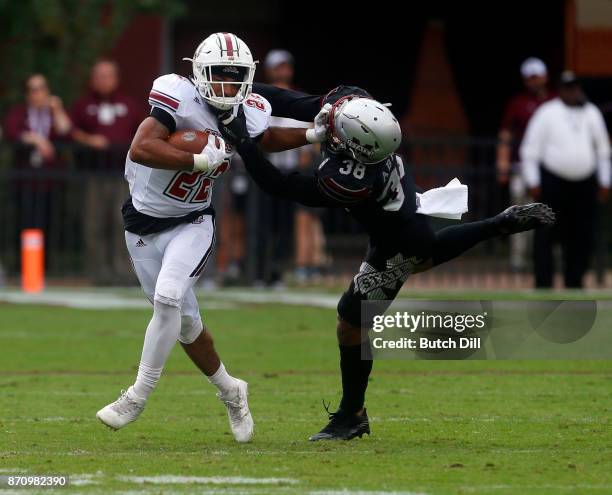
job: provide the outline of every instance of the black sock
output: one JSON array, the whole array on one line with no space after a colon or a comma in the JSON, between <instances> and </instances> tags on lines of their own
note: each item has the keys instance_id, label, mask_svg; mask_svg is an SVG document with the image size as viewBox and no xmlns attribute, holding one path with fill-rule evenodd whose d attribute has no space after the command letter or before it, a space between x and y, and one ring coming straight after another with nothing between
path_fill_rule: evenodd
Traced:
<instances>
[{"instance_id":1,"label":"black sock","mask_svg":"<svg viewBox=\"0 0 612 495\"><path fill-rule=\"evenodd\" d=\"M478 243L500 235L497 219L494 217L487 219L444 228L435 233L436 239L433 249L432 258L434 265L438 265L454 258L460 255Z\"/></svg>"},{"instance_id":2,"label":"black sock","mask_svg":"<svg viewBox=\"0 0 612 495\"><path fill-rule=\"evenodd\" d=\"M349 346L339 345L340 353L340 365L342 377L342 384L343 394L339 409L343 413L349 414L358 412L363 406L365 401L365 394L368 383L368 379L372 369L373 363L371 359L370 346L369 341L361 345L353 345ZM362 352L362 346L364 346L364 357L370 357L368 360L362 360L361 356Z\"/></svg>"}]
</instances>

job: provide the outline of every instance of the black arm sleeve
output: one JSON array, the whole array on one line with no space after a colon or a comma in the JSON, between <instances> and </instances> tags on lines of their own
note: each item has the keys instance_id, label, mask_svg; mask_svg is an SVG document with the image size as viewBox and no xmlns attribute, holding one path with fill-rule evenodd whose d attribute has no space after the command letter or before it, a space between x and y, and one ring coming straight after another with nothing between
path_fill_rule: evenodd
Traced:
<instances>
[{"instance_id":1,"label":"black arm sleeve","mask_svg":"<svg viewBox=\"0 0 612 495\"><path fill-rule=\"evenodd\" d=\"M167 128L168 128L170 134L174 133L176 129L176 123L174 119L170 114L164 110L158 107L153 107L150 113L150 115Z\"/></svg>"},{"instance_id":2,"label":"black arm sleeve","mask_svg":"<svg viewBox=\"0 0 612 495\"><path fill-rule=\"evenodd\" d=\"M325 195L319 190L316 178L295 172L287 174L282 172L266 159L255 143L248 141L238 146L237 150L244 162L246 169L253 179L262 190L271 195L297 202L303 205L313 207L336 207L341 205Z\"/></svg>"},{"instance_id":3,"label":"black arm sleeve","mask_svg":"<svg viewBox=\"0 0 612 495\"><path fill-rule=\"evenodd\" d=\"M292 90L288 90L265 84L259 83L253 83L253 92L260 95L269 101L272 107L272 115L280 117L290 118L301 121L308 122L312 122L321 108L322 96L311 95Z\"/></svg>"}]
</instances>

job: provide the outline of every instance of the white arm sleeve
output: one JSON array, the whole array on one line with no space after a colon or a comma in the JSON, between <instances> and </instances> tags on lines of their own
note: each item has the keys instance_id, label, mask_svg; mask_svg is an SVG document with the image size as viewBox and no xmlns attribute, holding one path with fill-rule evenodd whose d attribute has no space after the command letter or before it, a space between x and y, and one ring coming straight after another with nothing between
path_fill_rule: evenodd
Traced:
<instances>
[{"instance_id":1,"label":"white arm sleeve","mask_svg":"<svg viewBox=\"0 0 612 495\"><path fill-rule=\"evenodd\" d=\"M521 160L521 171L528 188L540 187L540 172L539 165L542 160L543 141L545 137L546 115L545 109L539 108L534 114L529 122L519 151Z\"/></svg>"}]
</instances>

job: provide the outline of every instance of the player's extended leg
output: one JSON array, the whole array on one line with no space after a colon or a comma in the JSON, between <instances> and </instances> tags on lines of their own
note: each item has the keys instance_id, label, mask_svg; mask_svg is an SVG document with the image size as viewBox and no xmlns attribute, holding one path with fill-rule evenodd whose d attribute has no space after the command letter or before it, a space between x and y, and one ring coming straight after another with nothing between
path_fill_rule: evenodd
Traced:
<instances>
[{"instance_id":1,"label":"player's extended leg","mask_svg":"<svg viewBox=\"0 0 612 495\"><path fill-rule=\"evenodd\" d=\"M363 319L361 304L365 301L380 301L376 310L383 310L389 306L410 274L428 269L458 256L478 243L497 236L526 231L542 225L551 225L554 221L554 214L548 206L538 203L528 205L511 207L493 218L445 228L435 233L431 229L427 218L419 215L415 220L411 234L414 242L408 243L410 254L399 252L391 247L371 246L366 259L348 289L343 295L338 306L339 317L337 331L339 345L343 396L338 410L330 415L330 423L310 439L314 441L328 439L350 439L371 432L364 404L369 375L372 369L372 360L363 358L370 356L371 349L361 328L369 326Z\"/></svg>"},{"instance_id":2,"label":"player's extended leg","mask_svg":"<svg viewBox=\"0 0 612 495\"><path fill-rule=\"evenodd\" d=\"M185 297L182 309L182 319L179 340L186 353L192 361L218 390L217 395L227 408L230 427L237 442L247 442L253 437L254 423L248 405L248 385L245 381L233 377L228 373L215 348L212 336L201 320L196 297L191 289Z\"/></svg>"},{"instance_id":3,"label":"player's extended leg","mask_svg":"<svg viewBox=\"0 0 612 495\"><path fill-rule=\"evenodd\" d=\"M419 271L438 265L457 257L480 242L503 235L513 234L530 230L542 226L553 225L555 218L554 213L550 207L541 203L531 203L533 204L511 206L498 215L484 220L466 223L447 227L435 232L435 241L432 246L431 259L424 262L424 266L417 269Z\"/></svg>"}]
</instances>

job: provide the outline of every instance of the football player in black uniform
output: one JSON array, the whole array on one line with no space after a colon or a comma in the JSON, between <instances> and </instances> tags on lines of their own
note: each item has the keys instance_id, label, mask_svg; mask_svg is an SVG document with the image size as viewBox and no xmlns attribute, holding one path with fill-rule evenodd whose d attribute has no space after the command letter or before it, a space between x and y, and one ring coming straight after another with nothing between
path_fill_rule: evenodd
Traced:
<instances>
[{"instance_id":1,"label":"football player in black uniform","mask_svg":"<svg viewBox=\"0 0 612 495\"><path fill-rule=\"evenodd\" d=\"M326 125L328 138L323 147L323 160L314 176L282 172L265 159L256 142L249 138L243 115L220 114L220 130L226 139L236 145L248 171L260 188L272 195L314 207L342 207L363 226L370 238L368 251L359 272L339 301L337 330L343 395L338 410L329 414L329 423L318 433L309 438L313 441L324 439L350 439L370 432L368 417L364 408L365 394L373 360L362 359L362 345L368 353L370 342L364 342L362 328L370 323L362 320L361 305L362 301L383 300L382 307L388 307L410 274L428 269L458 256L479 242L498 236L516 233L554 223L554 214L548 206L538 203L511 207L494 217L479 221L447 227L435 232L431 229L429 217L418 213L416 187L411 176L405 172L401 157L395 153L401 141L400 125L388 108L376 101L365 91L356 87L340 86L323 97L310 95L255 83L254 90L271 102L273 115L315 122L315 133Z\"/></svg>"}]
</instances>

